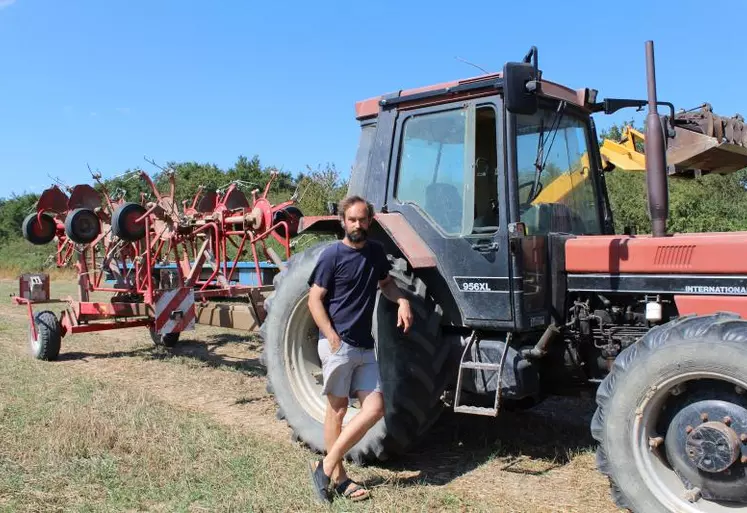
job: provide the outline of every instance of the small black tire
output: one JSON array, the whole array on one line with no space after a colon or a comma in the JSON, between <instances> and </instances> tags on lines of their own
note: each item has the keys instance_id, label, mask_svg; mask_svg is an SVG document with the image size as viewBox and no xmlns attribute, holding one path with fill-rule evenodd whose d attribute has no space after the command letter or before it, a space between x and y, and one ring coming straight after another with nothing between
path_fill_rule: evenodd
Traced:
<instances>
[{"instance_id":1,"label":"small black tire","mask_svg":"<svg viewBox=\"0 0 747 513\"><path fill-rule=\"evenodd\" d=\"M22 233L24 238L31 243L35 245L42 245L47 244L55 238L56 234L56 223L52 216L46 214L42 214L40 223L37 219L37 213L32 213L25 217L22 226Z\"/></svg>"},{"instance_id":2,"label":"small black tire","mask_svg":"<svg viewBox=\"0 0 747 513\"><path fill-rule=\"evenodd\" d=\"M49 311L42 311L35 314L34 318L34 322L37 334L34 340L33 331L29 326L29 343L31 355L36 359L46 361L54 361L58 359L61 346L61 326L57 318L53 312Z\"/></svg>"},{"instance_id":3,"label":"small black tire","mask_svg":"<svg viewBox=\"0 0 747 513\"><path fill-rule=\"evenodd\" d=\"M392 275L410 300L415 321L407 335L396 327L397 306L378 294L374 313L373 332L376 343L386 414L346 455L346 459L361 464L385 461L409 448L430 428L444 409L441 397L448 382L447 375L449 347L441 335L441 309L428 294L424 283L409 273L405 260L394 260ZM318 331L308 311L308 278L323 250L335 242L325 242L292 256L285 268L274 279L275 292L265 301L266 318L261 328L264 345L261 359L267 370L267 391L274 395L278 407L277 419L285 419L291 428L293 441L300 441L317 453L325 451L323 430L324 400L313 378L319 366L315 337ZM348 416L355 415L349 407Z\"/></svg>"},{"instance_id":4,"label":"small black tire","mask_svg":"<svg viewBox=\"0 0 747 513\"><path fill-rule=\"evenodd\" d=\"M99 218L93 210L85 208L78 208L69 212L65 219L65 232L68 238L76 243L83 244L87 244L94 241L101 234L101 224Z\"/></svg>"},{"instance_id":5,"label":"small black tire","mask_svg":"<svg viewBox=\"0 0 747 513\"><path fill-rule=\"evenodd\" d=\"M137 223L136 220L148 211L140 204L131 202L127 202L116 208L112 217L112 234L116 237L129 242L134 242L145 238L145 222Z\"/></svg>"},{"instance_id":6,"label":"small black tire","mask_svg":"<svg viewBox=\"0 0 747 513\"><path fill-rule=\"evenodd\" d=\"M157 333L154 329L150 328L149 331L151 339L156 346L169 347L174 347L178 343L180 336L180 332L174 332L163 334Z\"/></svg>"},{"instance_id":7,"label":"small black tire","mask_svg":"<svg viewBox=\"0 0 747 513\"><path fill-rule=\"evenodd\" d=\"M634 512L653 513L675 511L747 511L747 475L738 460L733 464L737 471L715 474L699 471L697 467L689 468L680 462L688 463L685 441L693 426L700 426L703 405L734 408L742 417L741 424L747 417L747 322L734 314L720 313L706 316L687 316L653 328L643 337L620 353L611 371L599 386L596 397L597 407L591 423L592 436L599 442L596 455L598 469L609 478L612 499L616 505ZM694 503L688 501L683 481L702 488L702 497ZM719 494L735 494L730 505L712 500ZM696 417L692 423L686 418L686 426L679 430L685 412ZM659 439L655 446L650 445L654 439Z\"/></svg>"},{"instance_id":8,"label":"small black tire","mask_svg":"<svg viewBox=\"0 0 747 513\"><path fill-rule=\"evenodd\" d=\"M272 221L273 225L282 221L287 223L289 230L289 237L291 238L296 236L298 232L299 223L303 215L302 211L297 207L293 205L289 205L277 211L273 215L273 219ZM276 228L275 231L280 237L285 237L285 227L281 225Z\"/></svg>"}]
</instances>

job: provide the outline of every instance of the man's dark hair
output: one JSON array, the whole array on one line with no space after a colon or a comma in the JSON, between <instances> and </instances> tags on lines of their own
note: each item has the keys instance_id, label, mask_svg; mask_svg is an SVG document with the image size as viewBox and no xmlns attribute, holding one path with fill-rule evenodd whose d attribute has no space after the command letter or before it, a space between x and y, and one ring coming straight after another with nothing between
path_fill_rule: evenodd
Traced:
<instances>
[{"instance_id":1,"label":"man's dark hair","mask_svg":"<svg viewBox=\"0 0 747 513\"><path fill-rule=\"evenodd\" d=\"M344 198L338 205L339 210L339 214L342 220L344 220L346 211L352 206L357 203L361 202L366 204L368 212L369 219L372 219L375 213L375 210L372 204L360 196L355 195Z\"/></svg>"}]
</instances>

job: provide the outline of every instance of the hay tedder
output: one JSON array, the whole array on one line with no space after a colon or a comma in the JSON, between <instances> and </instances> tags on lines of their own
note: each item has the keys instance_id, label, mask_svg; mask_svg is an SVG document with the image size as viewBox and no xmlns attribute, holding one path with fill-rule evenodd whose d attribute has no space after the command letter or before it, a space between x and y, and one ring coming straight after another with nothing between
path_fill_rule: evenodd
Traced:
<instances>
[{"instance_id":1,"label":"hay tedder","mask_svg":"<svg viewBox=\"0 0 747 513\"><path fill-rule=\"evenodd\" d=\"M267 242L271 238L277 242L286 260L290 255L290 240L296 233L302 212L295 206L295 197L274 206L267 198L274 174L263 191L253 190L250 201L235 182L222 192L199 190L191 202L184 200L180 206L175 199L175 175L168 170L169 194L161 194L147 172L137 171L154 198L142 193L139 202L111 197L99 175L94 175L100 190L86 184L67 187L69 195L55 185L41 193L34 212L25 217L22 227L24 237L33 244L47 244L56 241L55 264L60 267L73 263L78 273L78 298L50 299L48 275L22 275L20 281L20 294L12 300L27 307L30 321L29 339L33 355L38 359L53 360L58 357L62 338L65 334L147 326L155 344L174 345L182 331L191 330L198 323L252 330L264 319L263 298L272 287L259 260L272 262L281 269L285 262ZM250 250L256 275L251 286L238 283L238 264ZM48 309L34 313L34 306L52 303L64 304L58 316ZM110 293L109 301L90 301L90 295L97 292ZM221 298L234 300L229 303L209 300Z\"/></svg>"}]
</instances>

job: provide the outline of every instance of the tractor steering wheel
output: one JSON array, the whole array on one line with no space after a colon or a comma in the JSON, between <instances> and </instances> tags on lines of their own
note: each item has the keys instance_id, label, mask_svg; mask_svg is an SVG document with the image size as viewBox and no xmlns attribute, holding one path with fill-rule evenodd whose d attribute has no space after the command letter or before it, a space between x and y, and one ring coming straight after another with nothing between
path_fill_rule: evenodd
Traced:
<instances>
[{"instance_id":1,"label":"tractor steering wheel","mask_svg":"<svg viewBox=\"0 0 747 513\"><path fill-rule=\"evenodd\" d=\"M523 189L533 186L534 182L533 179L529 181L525 182L519 184L517 193ZM526 202L520 202L520 210L524 211L530 207L532 199L528 197ZM539 182L537 191L535 193L535 197L543 190L543 186L542 182Z\"/></svg>"}]
</instances>

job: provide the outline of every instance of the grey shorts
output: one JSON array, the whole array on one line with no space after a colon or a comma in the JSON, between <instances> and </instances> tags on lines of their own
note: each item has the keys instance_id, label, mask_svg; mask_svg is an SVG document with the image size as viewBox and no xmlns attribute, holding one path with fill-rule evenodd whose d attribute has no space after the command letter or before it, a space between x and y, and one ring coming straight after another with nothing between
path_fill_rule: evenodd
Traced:
<instances>
[{"instance_id":1,"label":"grey shorts","mask_svg":"<svg viewBox=\"0 0 747 513\"><path fill-rule=\"evenodd\" d=\"M324 380L322 395L330 394L337 397L348 397L355 398L358 391L380 392L380 375L374 349L359 348L348 344L343 341L340 347L335 353L331 353L329 342L324 336L318 340L318 354L322 363L323 379Z\"/></svg>"}]
</instances>

